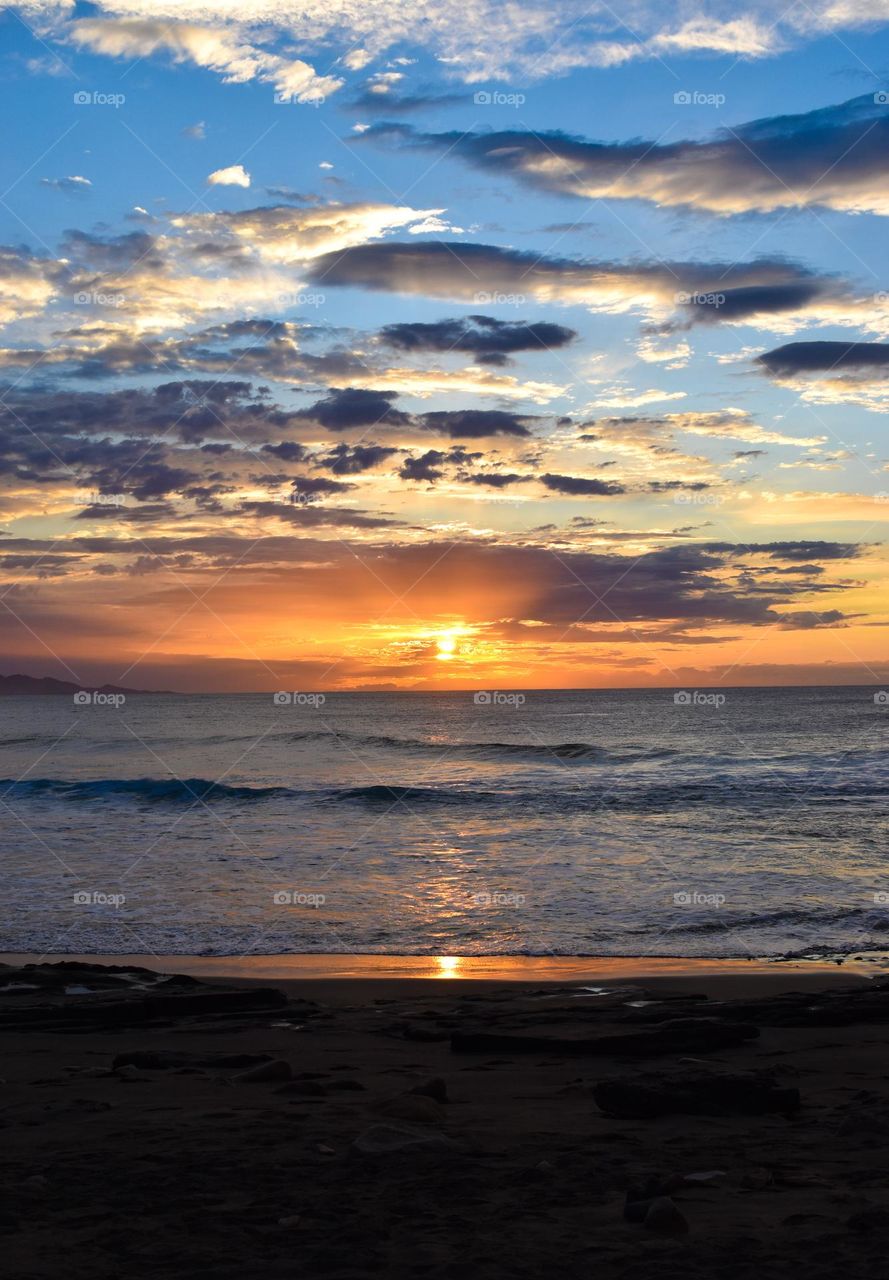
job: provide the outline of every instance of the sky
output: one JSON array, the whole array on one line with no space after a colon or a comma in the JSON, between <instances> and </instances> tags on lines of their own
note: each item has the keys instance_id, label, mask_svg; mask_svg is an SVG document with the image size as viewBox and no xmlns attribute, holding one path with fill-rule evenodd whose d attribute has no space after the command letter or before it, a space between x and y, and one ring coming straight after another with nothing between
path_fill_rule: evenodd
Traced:
<instances>
[{"instance_id":1,"label":"sky","mask_svg":"<svg viewBox=\"0 0 889 1280\"><path fill-rule=\"evenodd\" d=\"M889 0L814 0L777 12L766 5L454 0L110 0L88 5L34 0L0 16L0 90L7 129L0 178L0 671L185 691L623 687L880 683L887 677L889 456L884 424L889 395Z\"/></svg>"}]
</instances>

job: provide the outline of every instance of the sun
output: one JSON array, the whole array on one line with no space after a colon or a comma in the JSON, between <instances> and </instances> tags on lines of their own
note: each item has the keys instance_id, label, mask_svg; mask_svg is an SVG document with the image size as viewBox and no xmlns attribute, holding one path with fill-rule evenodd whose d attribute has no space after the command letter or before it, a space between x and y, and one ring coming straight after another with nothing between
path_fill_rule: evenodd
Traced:
<instances>
[{"instance_id":1,"label":"sun","mask_svg":"<svg viewBox=\"0 0 889 1280\"><path fill-rule=\"evenodd\" d=\"M437 660L444 661L450 660L454 657L456 650L456 638L452 635L442 635L437 638L436 642L438 651L436 655Z\"/></svg>"}]
</instances>

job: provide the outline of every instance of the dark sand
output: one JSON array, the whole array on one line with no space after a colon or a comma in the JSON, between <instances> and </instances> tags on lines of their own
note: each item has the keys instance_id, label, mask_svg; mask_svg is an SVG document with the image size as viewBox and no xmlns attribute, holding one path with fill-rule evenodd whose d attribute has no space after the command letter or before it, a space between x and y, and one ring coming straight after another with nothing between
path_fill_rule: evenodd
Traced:
<instances>
[{"instance_id":1,"label":"dark sand","mask_svg":"<svg viewBox=\"0 0 889 1280\"><path fill-rule=\"evenodd\" d=\"M370 977L266 977L259 967L238 981L140 987L92 970L41 970L38 991L0 992L3 1063L3 1197L0 1212L5 1272L16 1280L102 1280L326 1276L468 1280L472 1277L673 1277L842 1278L885 1277L889 1242L889 988L844 969L651 964L562 981ZM637 1082L650 1080L666 1113L651 1119L608 1112L593 1093L601 1081ZM238 989L261 1003L264 985L284 991L284 1004L267 1008L181 1012L175 1001ZM453 1051L453 1033L546 1037L564 1042ZM231 1054L286 1062L292 1079L240 1082ZM776 1112L735 1114L751 1071L776 1101ZM645 1224L623 1216L628 1190L637 1202L660 1190L673 1202ZM705 1100L708 1081L742 1073L737 1093L714 1109ZM573 1052L570 1043L612 1035L634 1038L605 1053ZM179 1055L171 1067L158 1058L113 1070L114 1058L146 1052ZM700 1037L740 1034L744 1024L760 1034L714 1050ZM434 1080L444 1081L447 1102L409 1092ZM171 991L143 1023L145 997ZM692 1088L678 1104L674 1086L691 1080ZM681 1181L687 1174L718 1173L711 1181ZM64 995L64 984L103 989ZM30 980L8 969L0 984ZM701 1104L714 1114L676 1111ZM611 994L578 994L585 985Z\"/></svg>"}]
</instances>

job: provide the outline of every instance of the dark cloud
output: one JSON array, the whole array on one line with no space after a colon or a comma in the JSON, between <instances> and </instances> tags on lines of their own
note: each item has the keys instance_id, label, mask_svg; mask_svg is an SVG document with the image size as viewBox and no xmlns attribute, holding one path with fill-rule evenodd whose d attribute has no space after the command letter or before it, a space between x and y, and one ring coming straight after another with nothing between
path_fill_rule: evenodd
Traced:
<instances>
[{"instance_id":1,"label":"dark cloud","mask_svg":"<svg viewBox=\"0 0 889 1280\"><path fill-rule=\"evenodd\" d=\"M443 464L448 460L448 454L444 451L430 450L419 456L414 456L406 458L398 473L401 478L408 481L433 482L441 477L444 473L442 469Z\"/></svg>"},{"instance_id":2,"label":"dark cloud","mask_svg":"<svg viewBox=\"0 0 889 1280\"><path fill-rule=\"evenodd\" d=\"M194 581L203 573L213 583L220 569L237 568L243 592L232 599L237 608L259 588L265 597L279 589L293 596L340 600L351 618L374 616L394 598L404 599L418 617L460 616L492 627L510 620L526 629L526 637L547 636L540 628L571 629L573 640L623 643L638 636L638 626L667 626L673 634L707 632L724 625L807 629L813 624L842 625L840 610L810 608L811 580L801 575L777 575L758 583L748 570L752 556L796 549L799 544L707 544L684 542L644 553L560 547L557 558L543 543L506 544L492 539L393 539L390 520L387 541L365 542L374 569L338 540L311 536L314 529L387 530L386 516L324 505L299 506L278 502L248 502L241 513L288 526L284 534L259 537L219 531L140 537L80 535L66 542L66 555L80 558L78 569L89 571L90 560L147 578L186 565ZM59 652L83 634L114 634L89 610L67 610L53 618L40 600L19 592L15 611ZM60 554L53 539L15 538L4 544L2 555L31 557L10 573L33 573L34 556ZM107 626L128 629L137 603L115 604ZM172 609L187 606L194 594L173 584L165 589L164 602ZM825 558L850 551L849 545L822 543ZM843 584L824 582L823 589L840 590ZM225 609L224 596L214 606ZM147 595L139 592L140 609Z\"/></svg>"},{"instance_id":3,"label":"dark cloud","mask_svg":"<svg viewBox=\"0 0 889 1280\"><path fill-rule=\"evenodd\" d=\"M323 494L332 494L342 492L352 488L350 484L321 477L298 476L293 478L293 495L297 498L313 497Z\"/></svg>"},{"instance_id":4,"label":"dark cloud","mask_svg":"<svg viewBox=\"0 0 889 1280\"><path fill-rule=\"evenodd\" d=\"M860 371L889 368L889 343L822 341L800 341L786 344L756 357L756 362L768 373L779 377L792 376L802 373Z\"/></svg>"},{"instance_id":5,"label":"dark cloud","mask_svg":"<svg viewBox=\"0 0 889 1280\"><path fill-rule=\"evenodd\" d=\"M765 311L779 311L839 295L844 285L781 258L762 258L749 263L719 263L666 261L626 263L570 259L476 243L452 241L388 242L360 245L320 256L307 268L314 282L392 292L450 298L481 303L499 295L523 300L537 297L612 309L617 296L629 307L677 307L684 327L697 322L736 320Z\"/></svg>"},{"instance_id":6,"label":"dark cloud","mask_svg":"<svg viewBox=\"0 0 889 1280\"><path fill-rule=\"evenodd\" d=\"M75 519L95 521L99 520L120 521L128 523L153 523L174 518L177 510L170 502L148 503L137 506L129 506L120 504L94 503L79 511Z\"/></svg>"},{"instance_id":7,"label":"dark cloud","mask_svg":"<svg viewBox=\"0 0 889 1280\"><path fill-rule=\"evenodd\" d=\"M750 545L749 550L766 555L773 559L790 561L825 560L839 560L856 558L866 550L866 544L854 543L844 543L819 540L790 540ZM735 550L732 543L707 543L704 548L709 552L718 553L726 553Z\"/></svg>"},{"instance_id":8,"label":"dark cloud","mask_svg":"<svg viewBox=\"0 0 889 1280\"><path fill-rule=\"evenodd\" d=\"M266 444L262 446L262 451L272 455L285 462L299 463L305 461L310 455L310 451L303 445L294 441L286 441L275 444Z\"/></svg>"},{"instance_id":9,"label":"dark cloud","mask_svg":"<svg viewBox=\"0 0 889 1280\"><path fill-rule=\"evenodd\" d=\"M478 364L501 365L507 363L509 355L522 351L542 351L564 347L578 336L576 331L561 325L545 322L503 321L487 315L478 314L462 318L452 318L430 323L412 322L394 323L383 327L378 334L384 344L400 350L412 352L425 351L471 353Z\"/></svg>"},{"instance_id":10,"label":"dark cloud","mask_svg":"<svg viewBox=\"0 0 889 1280\"><path fill-rule=\"evenodd\" d=\"M67 231L60 247L63 257L73 259L81 270L104 271L115 272L132 269L136 264L143 268L163 269L164 261L155 238L143 231L135 231L116 236L102 236L75 229Z\"/></svg>"},{"instance_id":11,"label":"dark cloud","mask_svg":"<svg viewBox=\"0 0 889 1280\"><path fill-rule=\"evenodd\" d=\"M257 461L253 448L268 442L280 443L283 461L303 461L307 454L301 445L279 439L297 421L246 382L187 380L148 389L135 388L105 393L9 388L0 400L0 474L42 485L71 484L105 495L125 495L151 502L178 493L202 503L228 490L248 460Z\"/></svg>"},{"instance_id":12,"label":"dark cloud","mask_svg":"<svg viewBox=\"0 0 889 1280\"><path fill-rule=\"evenodd\" d=\"M884 189L889 175L889 114L871 93L845 103L793 116L770 117L719 131L711 139L670 142L642 139L621 143L602 143L558 131L532 132L520 129L479 133L421 133L405 125L384 122L362 134L362 141L456 156L487 172L506 175L539 188L588 199L641 198L663 206L688 206L725 214L821 205L837 209L882 211Z\"/></svg>"},{"instance_id":13,"label":"dark cloud","mask_svg":"<svg viewBox=\"0 0 889 1280\"><path fill-rule=\"evenodd\" d=\"M241 375L319 386L343 379L366 376L368 362L337 344L321 354L302 349L300 339L318 337L318 330L306 324L268 319L254 319L221 323L181 335L163 338L109 329L103 342L93 330L74 328L63 332L51 348L51 365L68 367L76 376L93 380L125 374L218 373L225 379L235 370ZM8 368L44 363L49 353L38 348L5 348L0 355L3 365ZM88 301L93 295L93 281L81 291Z\"/></svg>"},{"instance_id":14,"label":"dark cloud","mask_svg":"<svg viewBox=\"0 0 889 1280\"><path fill-rule=\"evenodd\" d=\"M280 503L271 501L248 501L241 504L240 511L262 517L273 517L294 525L305 527L336 527L366 529L381 529L402 527L405 522L383 515L374 515L364 511L350 508Z\"/></svg>"},{"instance_id":15,"label":"dark cloud","mask_svg":"<svg viewBox=\"0 0 889 1280\"><path fill-rule=\"evenodd\" d=\"M326 467L335 474L342 475L358 474L372 469L399 451L394 448L373 444L351 446L345 443L340 443L317 460L317 465Z\"/></svg>"},{"instance_id":16,"label":"dark cloud","mask_svg":"<svg viewBox=\"0 0 889 1280\"><path fill-rule=\"evenodd\" d=\"M467 452L462 446L449 450L428 450L421 455L407 456L398 473L401 478L410 481L427 482L432 483L444 474L443 468L449 465L464 466L479 459L482 454Z\"/></svg>"},{"instance_id":17,"label":"dark cloud","mask_svg":"<svg viewBox=\"0 0 889 1280\"><path fill-rule=\"evenodd\" d=\"M416 421L429 431L456 439L479 439L501 435L527 438L531 433L527 424L538 420L532 416L517 414L509 411L465 409L428 412L418 416Z\"/></svg>"},{"instance_id":18,"label":"dark cloud","mask_svg":"<svg viewBox=\"0 0 889 1280\"><path fill-rule=\"evenodd\" d=\"M288 187L271 186L265 188L266 193L273 198L282 200L298 205L311 207L321 203L321 196L317 193L303 193Z\"/></svg>"},{"instance_id":19,"label":"dark cloud","mask_svg":"<svg viewBox=\"0 0 889 1280\"><path fill-rule=\"evenodd\" d=\"M327 397L317 401L302 413L305 418L312 419L328 430L337 431L378 425L393 426L405 426L411 421L409 415L393 407L393 401L398 398L396 392L345 388L329 392Z\"/></svg>"},{"instance_id":20,"label":"dark cloud","mask_svg":"<svg viewBox=\"0 0 889 1280\"><path fill-rule=\"evenodd\" d=\"M563 495L574 496L607 496L618 495L626 492L625 487L616 482L604 481L590 477L582 477L551 473L547 473L540 476L540 480L549 490Z\"/></svg>"},{"instance_id":21,"label":"dark cloud","mask_svg":"<svg viewBox=\"0 0 889 1280\"><path fill-rule=\"evenodd\" d=\"M399 94L392 92L375 92L372 81L349 102L342 104L344 110L359 110L376 114L377 112L407 114L429 109L437 109L471 104L473 98L467 93L443 93L432 91L421 91L410 94Z\"/></svg>"},{"instance_id":22,"label":"dark cloud","mask_svg":"<svg viewBox=\"0 0 889 1280\"><path fill-rule=\"evenodd\" d=\"M679 301L687 328L696 323L712 323L738 321L751 316L800 310L817 301L824 293L824 282L813 278L807 282L744 286L733 288L729 285L719 289L694 293Z\"/></svg>"},{"instance_id":23,"label":"dark cloud","mask_svg":"<svg viewBox=\"0 0 889 1280\"><path fill-rule=\"evenodd\" d=\"M335 432L378 427L421 431L456 439L480 439L497 436L528 437L532 434L529 427L540 420L536 415L521 414L506 410L470 409L442 410L413 415L395 407L397 392L346 388L330 391L328 395L300 412L299 418Z\"/></svg>"},{"instance_id":24,"label":"dark cloud","mask_svg":"<svg viewBox=\"0 0 889 1280\"><path fill-rule=\"evenodd\" d=\"M647 487L649 491L654 493L669 492L684 490L693 491L702 491L712 487L709 483L701 481L695 482L679 480L660 481L656 480L648 483Z\"/></svg>"},{"instance_id":25,"label":"dark cloud","mask_svg":"<svg viewBox=\"0 0 889 1280\"><path fill-rule=\"evenodd\" d=\"M477 472L463 474L459 477L462 481L476 485L500 489L519 483L526 483L532 480L533 476L504 472Z\"/></svg>"}]
</instances>

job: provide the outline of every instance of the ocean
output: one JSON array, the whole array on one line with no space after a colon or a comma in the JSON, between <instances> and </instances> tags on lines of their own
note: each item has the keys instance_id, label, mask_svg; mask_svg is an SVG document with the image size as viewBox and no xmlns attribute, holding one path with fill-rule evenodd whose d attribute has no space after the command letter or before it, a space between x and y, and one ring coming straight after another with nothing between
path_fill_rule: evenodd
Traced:
<instances>
[{"instance_id":1,"label":"ocean","mask_svg":"<svg viewBox=\"0 0 889 1280\"><path fill-rule=\"evenodd\" d=\"M873 688L843 688L445 693L361 693L93 698L7 697L0 702L0 885L4 905L0 951L252 955L299 953L744 957L843 954L886 949L889 938L889 699Z\"/></svg>"}]
</instances>

